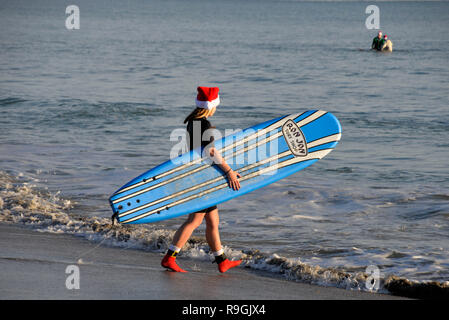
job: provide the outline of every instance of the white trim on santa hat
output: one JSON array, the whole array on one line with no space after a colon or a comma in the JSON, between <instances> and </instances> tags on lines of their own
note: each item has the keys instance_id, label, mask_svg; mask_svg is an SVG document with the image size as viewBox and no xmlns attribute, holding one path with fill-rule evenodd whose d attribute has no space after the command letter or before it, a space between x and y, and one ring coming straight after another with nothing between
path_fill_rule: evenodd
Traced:
<instances>
[{"instance_id":1,"label":"white trim on santa hat","mask_svg":"<svg viewBox=\"0 0 449 320\"><path fill-rule=\"evenodd\" d=\"M220 103L220 99L218 94L217 98L211 101L203 101L196 99L195 98L196 104L197 108L201 108L209 110L213 109L213 108L218 106Z\"/></svg>"}]
</instances>

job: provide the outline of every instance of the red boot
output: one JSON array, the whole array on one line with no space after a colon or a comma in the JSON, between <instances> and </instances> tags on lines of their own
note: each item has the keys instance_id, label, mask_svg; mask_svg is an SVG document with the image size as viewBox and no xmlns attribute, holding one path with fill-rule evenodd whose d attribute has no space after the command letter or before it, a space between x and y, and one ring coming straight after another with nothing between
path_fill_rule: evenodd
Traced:
<instances>
[{"instance_id":1,"label":"red boot","mask_svg":"<svg viewBox=\"0 0 449 320\"><path fill-rule=\"evenodd\" d=\"M223 273L227 271L229 269L237 266L241 264L242 260L230 261L229 259L225 259L225 260L219 263L218 262L218 266L219 272Z\"/></svg>"},{"instance_id":2,"label":"red boot","mask_svg":"<svg viewBox=\"0 0 449 320\"><path fill-rule=\"evenodd\" d=\"M176 257L173 257L167 254L166 254L161 262L161 266L165 268L169 269L174 272L187 272L187 271L182 269L177 265L176 261Z\"/></svg>"}]
</instances>

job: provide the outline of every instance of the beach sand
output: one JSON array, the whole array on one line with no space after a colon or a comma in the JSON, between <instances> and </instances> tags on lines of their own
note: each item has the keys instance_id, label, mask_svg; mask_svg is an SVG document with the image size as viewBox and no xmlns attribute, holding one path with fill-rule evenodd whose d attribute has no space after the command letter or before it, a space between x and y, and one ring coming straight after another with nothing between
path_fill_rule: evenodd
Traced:
<instances>
[{"instance_id":1,"label":"beach sand","mask_svg":"<svg viewBox=\"0 0 449 320\"><path fill-rule=\"evenodd\" d=\"M132 299L229 300L249 300L336 299L402 299L394 296L319 286L295 282L269 276L263 272L251 270L241 267L233 269L224 274L219 273L215 264L182 257L178 259L181 266L191 272L181 274L167 271L160 266L161 254L141 250L125 249L104 246L73 235L38 232L21 226L0 224L0 269L0 299L114 299L125 300ZM74 274L66 272L66 268L71 265L79 266L79 289L66 289L66 279Z\"/></svg>"}]
</instances>

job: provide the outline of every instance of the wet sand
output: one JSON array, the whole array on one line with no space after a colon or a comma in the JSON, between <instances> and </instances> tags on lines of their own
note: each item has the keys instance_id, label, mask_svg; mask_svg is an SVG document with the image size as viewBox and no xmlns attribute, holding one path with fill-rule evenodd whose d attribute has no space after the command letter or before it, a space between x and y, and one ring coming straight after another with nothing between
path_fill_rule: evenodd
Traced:
<instances>
[{"instance_id":1,"label":"wet sand","mask_svg":"<svg viewBox=\"0 0 449 320\"><path fill-rule=\"evenodd\" d=\"M24 227L5 224L0 224L0 295L0 299L115 299L126 300L130 299L199 300L260 300L333 299L401 299L400 297L305 284L272 277L265 273L241 267L233 269L223 274L219 273L215 264L181 257L177 260L189 273L175 273L164 270L160 265L162 254L137 250L108 247L71 235L38 232ZM66 274L66 268L71 265L79 266L79 289L66 289L66 279L74 276L73 270Z\"/></svg>"}]
</instances>

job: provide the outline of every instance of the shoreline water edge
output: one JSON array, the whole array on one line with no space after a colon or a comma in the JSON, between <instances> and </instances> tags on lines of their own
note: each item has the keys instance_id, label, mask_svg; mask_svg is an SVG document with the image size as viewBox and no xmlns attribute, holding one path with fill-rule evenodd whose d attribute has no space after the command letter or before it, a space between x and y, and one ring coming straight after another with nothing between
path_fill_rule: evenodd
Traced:
<instances>
[{"instance_id":1,"label":"shoreline water edge","mask_svg":"<svg viewBox=\"0 0 449 320\"><path fill-rule=\"evenodd\" d=\"M29 230L48 233L72 235L83 238L101 246L125 249L132 249L155 253L165 253L175 230L162 229L156 225L142 225L124 226L117 224L113 225L110 219L99 217L90 217L75 215L69 213L74 204L69 200L63 199L56 195L40 191L31 184L17 181L11 176L1 171L0 197L0 223L25 226ZM367 289L367 281L371 275L361 270L355 272L346 270L342 268L323 268L317 265L311 265L301 262L300 258L293 259L274 254L267 254L256 249L238 251L225 245L225 253L232 258L241 258L243 268L263 271L267 274L271 274L273 278L280 278L296 282L321 286L340 288L352 291L373 292L413 298L447 298L449 293L449 283L433 281L415 281L391 275L386 276L379 279L378 290ZM188 242L180 255L189 261L210 262L211 258L206 240L202 237L194 236ZM77 259L82 262L82 255Z\"/></svg>"}]
</instances>

